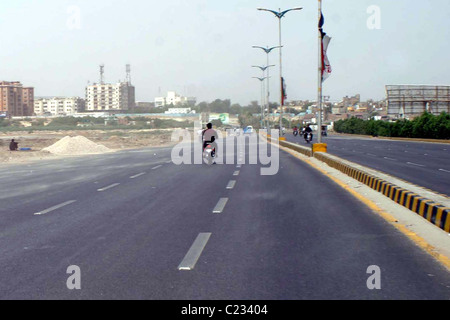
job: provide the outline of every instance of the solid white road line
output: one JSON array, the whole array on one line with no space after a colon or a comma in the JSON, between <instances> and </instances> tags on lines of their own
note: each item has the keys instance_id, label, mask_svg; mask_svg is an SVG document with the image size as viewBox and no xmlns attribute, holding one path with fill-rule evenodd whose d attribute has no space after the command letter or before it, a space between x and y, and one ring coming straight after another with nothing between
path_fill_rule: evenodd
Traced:
<instances>
[{"instance_id":1,"label":"solid white road line","mask_svg":"<svg viewBox=\"0 0 450 320\"><path fill-rule=\"evenodd\" d=\"M228 183L227 188L227 189L231 190L232 189L235 187L236 181L232 180Z\"/></svg>"},{"instance_id":2,"label":"solid white road line","mask_svg":"<svg viewBox=\"0 0 450 320\"><path fill-rule=\"evenodd\" d=\"M228 198L221 198L218 202L214 209L213 208L213 213L219 214L222 213L228 201Z\"/></svg>"},{"instance_id":3,"label":"solid white road line","mask_svg":"<svg viewBox=\"0 0 450 320\"><path fill-rule=\"evenodd\" d=\"M97 191L100 192L102 192L113 188L119 185L120 185L120 183L116 183L111 185L110 185L106 187L98 189Z\"/></svg>"},{"instance_id":4,"label":"solid white road line","mask_svg":"<svg viewBox=\"0 0 450 320\"><path fill-rule=\"evenodd\" d=\"M192 270L195 266L211 235L211 233L200 233L194 242L184 258L178 267L178 270Z\"/></svg>"},{"instance_id":5,"label":"solid white road line","mask_svg":"<svg viewBox=\"0 0 450 320\"><path fill-rule=\"evenodd\" d=\"M146 172L141 172L143 173L140 173L136 175L130 177L130 179L134 179L141 176L146 174Z\"/></svg>"},{"instance_id":6,"label":"solid white road line","mask_svg":"<svg viewBox=\"0 0 450 320\"><path fill-rule=\"evenodd\" d=\"M163 166L161 165L159 165L151 169L154 170L155 170Z\"/></svg>"},{"instance_id":7,"label":"solid white road line","mask_svg":"<svg viewBox=\"0 0 450 320\"><path fill-rule=\"evenodd\" d=\"M52 207L42 211L33 214L36 215L43 215L53 211L71 204L77 201L75 200L71 200L58 205Z\"/></svg>"}]
</instances>

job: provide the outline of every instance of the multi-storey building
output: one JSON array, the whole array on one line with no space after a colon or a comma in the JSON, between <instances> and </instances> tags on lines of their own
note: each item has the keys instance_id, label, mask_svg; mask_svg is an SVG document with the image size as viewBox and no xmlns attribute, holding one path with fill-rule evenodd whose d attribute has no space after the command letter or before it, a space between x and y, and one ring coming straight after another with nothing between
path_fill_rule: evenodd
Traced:
<instances>
[{"instance_id":1,"label":"multi-storey building","mask_svg":"<svg viewBox=\"0 0 450 320\"><path fill-rule=\"evenodd\" d=\"M0 81L0 113L5 113L10 116L32 116L34 112L34 88L30 87L24 87L21 83L16 81L12 82Z\"/></svg>"},{"instance_id":2,"label":"multi-storey building","mask_svg":"<svg viewBox=\"0 0 450 320\"><path fill-rule=\"evenodd\" d=\"M36 115L49 115L60 116L71 115L75 114L79 112L83 112L85 108L85 103L84 99L77 97L55 97L51 98L39 98L35 99L34 106L34 111Z\"/></svg>"},{"instance_id":3,"label":"multi-storey building","mask_svg":"<svg viewBox=\"0 0 450 320\"><path fill-rule=\"evenodd\" d=\"M115 84L96 84L86 87L86 111L124 111L132 109L135 107L135 87L126 82L123 82Z\"/></svg>"}]
</instances>

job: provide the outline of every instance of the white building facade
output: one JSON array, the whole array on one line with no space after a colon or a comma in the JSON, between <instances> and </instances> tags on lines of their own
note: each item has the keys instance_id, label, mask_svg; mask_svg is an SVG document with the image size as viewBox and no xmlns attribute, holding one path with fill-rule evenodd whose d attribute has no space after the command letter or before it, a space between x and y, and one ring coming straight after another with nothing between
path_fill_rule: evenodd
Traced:
<instances>
[{"instance_id":1,"label":"white building facade","mask_svg":"<svg viewBox=\"0 0 450 320\"><path fill-rule=\"evenodd\" d=\"M43 115L62 116L73 115L79 112L83 112L85 108L85 100L79 97L54 97L52 98L36 98L34 102L34 113L37 115Z\"/></svg>"},{"instance_id":2,"label":"white building facade","mask_svg":"<svg viewBox=\"0 0 450 320\"><path fill-rule=\"evenodd\" d=\"M114 84L96 84L86 87L86 111L108 111L112 110L117 111L124 111L129 110L135 107L135 87L126 82Z\"/></svg>"},{"instance_id":3,"label":"white building facade","mask_svg":"<svg viewBox=\"0 0 450 320\"><path fill-rule=\"evenodd\" d=\"M165 112L165 114L195 114L196 112L190 108L169 108L168 111Z\"/></svg>"},{"instance_id":4,"label":"white building facade","mask_svg":"<svg viewBox=\"0 0 450 320\"><path fill-rule=\"evenodd\" d=\"M155 107L163 107L167 105L187 105L194 106L196 103L196 98L194 97L184 97L180 95L173 91L169 91L167 94L167 97L159 97L155 98Z\"/></svg>"}]
</instances>

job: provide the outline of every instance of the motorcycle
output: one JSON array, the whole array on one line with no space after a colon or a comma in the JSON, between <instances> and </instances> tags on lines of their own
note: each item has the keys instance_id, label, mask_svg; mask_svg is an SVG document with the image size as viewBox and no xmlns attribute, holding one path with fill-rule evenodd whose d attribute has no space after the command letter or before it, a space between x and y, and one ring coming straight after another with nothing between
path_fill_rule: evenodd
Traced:
<instances>
[{"instance_id":1,"label":"motorcycle","mask_svg":"<svg viewBox=\"0 0 450 320\"><path fill-rule=\"evenodd\" d=\"M298 136L298 132L299 131L295 130L293 132L294 137L297 137Z\"/></svg>"},{"instance_id":2,"label":"motorcycle","mask_svg":"<svg viewBox=\"0 0 450 320\"><path fill-rule=\"evenodd\" d=\"M210 165L214 162L215 154L216 150L215 149L211 144L207 144L204 150L203 155L204 158L207 164Z\"/></svg>"},{"instance_id":3,"label":"motorcycle","mask_svg":"<svg viewBox=\"0 0 450 320\"><path fill-rule=\"evenodd\" d=\"M313 136L312 138L312 133L310 132L306 133L305 133L304 137L306 142L307 143L309 144L312 140Z\"/></svg>"}]
</instances>

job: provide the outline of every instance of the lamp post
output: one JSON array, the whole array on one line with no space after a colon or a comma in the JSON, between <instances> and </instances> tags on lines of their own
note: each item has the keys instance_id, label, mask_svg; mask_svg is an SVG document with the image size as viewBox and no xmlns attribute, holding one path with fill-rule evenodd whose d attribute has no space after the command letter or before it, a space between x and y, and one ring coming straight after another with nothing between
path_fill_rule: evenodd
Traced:
<instances>
[{"instance_id":1,"label":"lamp post","mask_svg":"<svg viewBox=\"0 0 450 320\"><path fill-rule=\"evenodd\" d=\"M261 121L263 124L264 116L264 79L265 81L266 77L254 77L252 78L258 79L261 83Z\"/></svg>"},{"instance_id":2,"label":"lamp post","mask_svg":"<svg viewBox=\"0 0 450 320\"><path fill-rule=\"evenodd\" d=\"M261 69L261 70L263 73L263 77L265 76L265 72L267 69L267 77L266 75L267 83L267 100L266 100L264 105L268 106L267 107L267 111L270 115L270 97L269 80L270 78L269 73L269 69L270 67L274 67L276 65L271 65L267 64L267 66L251 66L253 67ZM266 127L266 129L269 129L270 122L267 118ZM266 118L265 116L265 112L263 112L264 118Z\"/></svg>"},{"instance_id":3,"label":"lamp post","mask_svg":"<svg viewBox=\"0 0 450 320\"><path fill-rule=\"evenodd\" d=\"M282 53L281 24L281 20L288 12L293 11L298 11L304 9L300 7L296 8L288 9L287 10L281 11L281 9L278 11L262 8L257 8L257 10L270 12L276 16L279 20L279 45L280 49L279 53L280 67L280 76L281 92L280 97L281 95L280 104L281 111L280 116L280 137L282 134L282 122L283 114L284 100L282 72Z\"/></svg>"},{"instance_id":4,"label":"lamp post","mask_svg":"<svg viewBox=\"0 0 450 320\"><path fill-rule=\"evenodd\" d=\"M269 66L269 55L272 50L279 48L281 48L281 46L268 47L268 46L265 48L261 46L251 46L254 48L258 48L262 50L266 53L267 57L267 66ZM269 69L267 69L267 107L269 115L270 113L270 85L269 80L270 78ZM270 126L270 121L268 120L269 125L267 126L268 130Z\"/></svg>"}]
</instances>

